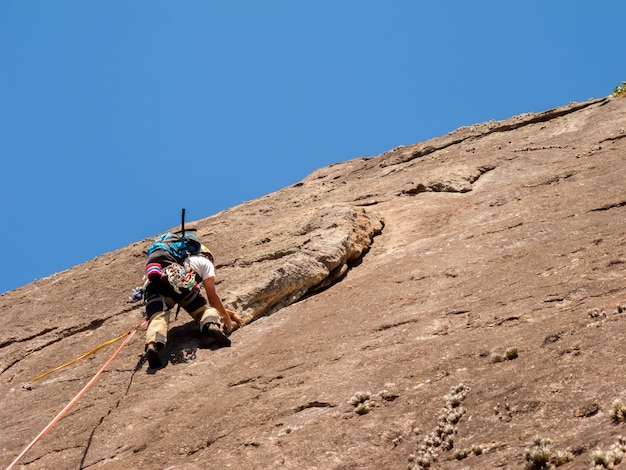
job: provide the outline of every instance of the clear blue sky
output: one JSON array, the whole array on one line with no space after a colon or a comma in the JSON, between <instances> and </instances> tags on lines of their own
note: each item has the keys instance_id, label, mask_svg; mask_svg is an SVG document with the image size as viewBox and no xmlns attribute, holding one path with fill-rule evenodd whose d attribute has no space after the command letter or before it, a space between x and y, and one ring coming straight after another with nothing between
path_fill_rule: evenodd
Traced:
<instances>
[{"instance_id":1,"label":"clear blue sky","mask_svg":"<svg viewBox=\"0 0 626 470\"><path fill-rule=\"evenodd\" d=\"M460 127L610 95L626 77L623 36L626 2L621 0L378 0L230 0L226 1L94 0L0 0L0 147L2 170L0 231L3 267L0 271L0 293L14 289L177 226L183 206L190 221L204 218L296 183L318 168L442 136Z\"/></svg>"}]
</instances>

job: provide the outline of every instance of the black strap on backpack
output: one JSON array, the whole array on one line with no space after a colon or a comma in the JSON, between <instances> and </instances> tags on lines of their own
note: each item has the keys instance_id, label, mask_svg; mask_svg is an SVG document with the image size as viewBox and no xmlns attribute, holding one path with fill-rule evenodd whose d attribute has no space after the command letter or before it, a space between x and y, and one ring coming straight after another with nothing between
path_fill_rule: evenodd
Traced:
<instances>
[{"instance_id":1,"label":"black strap on backpack","mask_svg":"<svg viewBox=\"0 0 626 470\"><path fill-rule=\"evenodd\" d=\"M180 233L182 239L183 238L184 240L185 234L185 208L182 208L181 221L181 229L179 232L175 232L176 234ZM175 321L178 317L178 315L181 307L178 303L177 308L175 314ZM189 229L189 231L196 231L196 229Z\"/></svg>"}]
</instances>

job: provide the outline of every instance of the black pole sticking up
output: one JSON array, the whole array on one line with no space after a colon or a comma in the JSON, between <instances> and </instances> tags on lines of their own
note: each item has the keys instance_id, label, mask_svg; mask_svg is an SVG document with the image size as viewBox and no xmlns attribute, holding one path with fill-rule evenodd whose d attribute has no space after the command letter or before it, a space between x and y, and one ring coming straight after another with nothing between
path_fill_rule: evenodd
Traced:
<instances>
[{"instance_id":1,"label":"black pole sticking up","mask_svg":"<svg viewBox=\"0 0 626 470\"><path fill-rule=\"evenodd\" d=\"M181 230L174 232L176 234L180 234L182 238L183 237L185 236L186 231L192 232L198 230L195 228L185 229L185 208L182 209L181 224Z\"/></svg>"},{"instance_id":2,"label":"black pole sticking up","mask_svg":"<svg viewBox=\"0 0 626 470\"><path fill-rule=\"evenodd\" d=\"M182 236L183 238L185 235L185 208L182 208L181 226L181 230Z\"/></svg>"}]
</instances>

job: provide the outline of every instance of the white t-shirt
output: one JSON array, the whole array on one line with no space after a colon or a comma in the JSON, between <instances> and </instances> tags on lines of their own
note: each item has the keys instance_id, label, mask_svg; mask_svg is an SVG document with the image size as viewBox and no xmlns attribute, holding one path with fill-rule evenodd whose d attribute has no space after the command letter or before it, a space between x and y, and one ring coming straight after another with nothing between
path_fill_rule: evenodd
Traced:
<instances>
[{"instance_id":1,"label":"white t-shirt","mask_svg":"<svg viewBox=\"0 0 626 470\"><path fill-rule=\"evenodd\" d=\"M187 270L191 269L198 275L199 275L202 281L203 281L211 277L215 278L215 269L213 263L209 260L203 256L194 255L189 257L185 261L185 267Z\"/></svg>"}]
</instances>

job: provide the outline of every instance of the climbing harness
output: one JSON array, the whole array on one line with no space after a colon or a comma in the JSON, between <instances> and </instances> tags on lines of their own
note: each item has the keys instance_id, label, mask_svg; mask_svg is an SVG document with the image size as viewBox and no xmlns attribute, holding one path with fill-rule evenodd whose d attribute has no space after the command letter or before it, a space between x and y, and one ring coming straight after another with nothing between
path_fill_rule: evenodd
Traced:
<instances>
[{"instance_id":1,"label":"climbing harness","mask_svg":"<svg viewBox=\"0 0 626 470\"><path fill-rule=\"evenodd\" d=\"M18 461L40 440L48 433L53 426L59 422L62 418L76 403L98 379L123 348L132 338L137 331L149 320L143 319L141 323L139 324L126 334L107 343L111 344L125 336L127 337L114 353L95 375L83 388L57 415L40 433L13 461L5 470L11 470ZM36 380L53 371L49 371L41 376L32 380ZM104 347L102 344L101 347L96 348L96 349ZM88 355L95 351L91 351Z\"/></svg>"}]
</instances>

